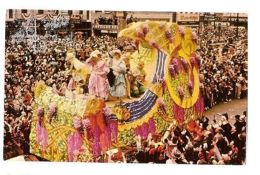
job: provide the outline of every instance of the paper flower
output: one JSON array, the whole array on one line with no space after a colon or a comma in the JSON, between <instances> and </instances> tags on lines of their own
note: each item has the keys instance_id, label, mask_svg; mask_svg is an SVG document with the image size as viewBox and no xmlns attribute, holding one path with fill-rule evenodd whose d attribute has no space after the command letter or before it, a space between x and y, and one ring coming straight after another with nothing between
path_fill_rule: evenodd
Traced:
<instances>
[{"instance_id":1,"label":"paper flower","mask_svg":"<svg viewBox=\"0 0 260 175\"><path fill-rule=\"evenodd\" d=\"M164 80L161 81L163 93L164 94L166 90L166 81Z\"/></svg>"},{"instance_id":2,"label":"paper flower","mask_svg":"<svg viewBox=\"0 0 260 175\"><path fill-rule=\"evenodd\" d=\"M173 65L176 73L177 73L178 75L179 71L178 61L175 57L172 61L172 65Z\"/></svg>"},{"instance_id":3,"label":"paper flower","mask_svg":"<svg viewBox=\"0 0 260 175\"><path fill-rule=\"evenodd\" d=\"M183 26L179 26L179 32L182 37L184 37L185 33L184 27Z\"/></svg>"},{"instance_id":4,"label":"paper flower","mask_svg":"<svg viewBox=\"0 0 260 175\"><path fill-rule=\"evenodd\" d=\"M50 104L49 109L50 114L54 115L55 114L57 110L57 107L56 102L55 104L54 102Z\"/></svg>"},{"instance_id":5,"label":"paper flower","mask_svg":"<svg viewBox=\"0 0 260 175\"><path fill-rule=\"evenodd\" d=\"M169 29L165 31L165 35L168 40L172 43L173 41L173 36L170 30Z\"/></svg>"},{"instance_id":6,"label":"paper flower","mask_svg":"<svg viewBox=\"0 0 260 175\"><path fill-rule=\"evenodd\" d=\"M192 67L194 67L196 63L196 59L193 55L191 58L190 56L190 62Z\"/></svg>"},{"instance_id":7,"label":"paper flower","mask_svg":"<svg viewBox=\"0 0 260 175\"><path fill-rule=\"evenodd\" d=\"M76 129L79 129L82 125L81 119L79 117L75 117L73 121L73 124Z\"/></svg>"},{"instance_id":8,"label":"paper flower","mask_svg":"<svg viewBox=\"0 0 260 175\"><path fill-rule=\"evenodd\" d=\"M149 26L146 24L144 24L143 29L143 33L145 37L149 31Z\"/></svg>"},{"instance_id":9,"label":"paper flower","mask_svg":"<svg viewBox=\"0 0 260 175\"><path fill-rule=\"evenodd\" d=\"M51 123L56 114L57 110L57 107L56 102L55 104L54 102L50 104L49 107L49 122Z\"/></svg>"},{"instance_id":10,"label":"paper flower","mask_svg":"<svg viewBox=\"0 0 260 175\"><path fill-rule=\"evenodd\" d=\"M157 44L155 40L151 40L149 43L151 46L157 49L159 49L159 45Z\"/></svg>"},{"instance_id":11,"label":"paper flower","mask_svg":"<svg viewBox=\"0 0 260 175\"><path fill-rule=\"evenodd\" d=\"M159 110L164 114L166 114L166 108L165 103L163 98L162 97L157 99L159 100L157 101Z\"/></svg>"},{"instance_id":12,"label":"paper flower","mask_svg":"<svg viewBox=\"0 0 260 175\"><path fill-rule=\"evenodd\" d=\"M195 59L198 65L199 67L200 65L201 59L199 54L195 54Z\"/></svg>"},{"instance_id":13,"label":"paper flower","mask_svg":"<svg viewBox=\"0 0 260 175\"><path fill-rule=\"evenodd\" d=\"M189 68L189 66L185 59L181 58L180 61L184 70L187 72L188 72Z\"/></svg>"},{"instance_id":14,"label":"paper flower","mask_svg":"<svg viewBox=\"0 0 260 175\"><path fill-rule=\"evenodd\" d=\"M177 89L180 99L183 100L184 96L184 92L182 87L179 86Z\"/></svg>"},{"instance_id":15,"label":"paper flower","mask_svg":"<svg viewBox=\"0 0 260 175\"><path fill-rule=\"evenodd\" d=\"M193 84L190 80L190 83L189 81L187 85L188 87L189 92L192 96L193 87Z\"/></svg>"},{"instance_id":16,"label":"paper flower","mask_svg":"<svg viewBox=\"0 0 260 175\"><path fill-rule=\"evenodd\" d=\"M139 28L137 28L136 31L136 36L140 38L143 38L144 36L143 30Z\"/></svg>"},{"instance_id":17,"label":"paper flower","mask_svg":"<svg viewBox=\"0 0 260 175\"><path fill-rule=\"evenodd\" d=\"M91 125L91 123L89 119L84 119L83 121L82 119L82 124L84 129L89 129Z\"/></svg>"},{"instance_id":18,"label":"paper flower","mask_svg":"<svg viewBox=\"0 0 260 175\"><path fill-rule=\"evenodd\" d=\"M39 117L43 117L44 115L44 108L43 107L39 107L37 111L38 118Z\"/></svg>"},{"instance_id":19,"label":"paper flower","mask_svg":"<svg viewBox=\"0 0 260 175\"><path fill-rule=\"evenodd\" d=\"M163 98L159 98L158 101L158 105L160 106L164 106L165 104Z\"/></svg>"},{"instance_id":20,"label":"paper flower","mask_svg":"<svg viewBox=\"0 0 260 175\"><path fill-rule=\"evenodd\" d=\"M175 65L169 65L169 71L171 76L174 77L176 76L176 72L174 66Z\"/></svg>"}]
</instances>

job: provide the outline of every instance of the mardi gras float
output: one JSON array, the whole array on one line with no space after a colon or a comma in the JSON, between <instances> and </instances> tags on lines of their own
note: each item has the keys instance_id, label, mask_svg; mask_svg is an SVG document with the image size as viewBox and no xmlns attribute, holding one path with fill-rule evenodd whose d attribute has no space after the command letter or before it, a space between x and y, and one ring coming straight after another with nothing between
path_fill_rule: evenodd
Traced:
<instances>
[{"instance_id":1,"label":"mardi gras float","mask_svg":"<svg viewBox=\"0 0 260 175\"><path fill-rule=\"evenodd\" d=\"M139 136L144 139L150 134L163 134L171 124L177 125L189 126L194 120L202 115L204 108L203 99L200 90L199 70L200 62L199 56L196 52L197 40L197 35L189 28L179 26L173 23L161 22L148 21L133 23L119 33L118 37L124 37L129 38L135 41L139 50L132 54L132 61L137 63L141 61L144 62L144 69L148 73L147 80L149 82L143 95L138 99L118 105L108 106L104 100L97 98L83 97L85 98L67 98L59 95L53 92L52 88L46 86L44 82L37 83L35 89L35 97L34 114L30 138L31 153L35 154L51 161L80 161L89 162L95 160L101 153L114 148L123 147L135 143L135 136Z\"/></svg>"}]
</instances>

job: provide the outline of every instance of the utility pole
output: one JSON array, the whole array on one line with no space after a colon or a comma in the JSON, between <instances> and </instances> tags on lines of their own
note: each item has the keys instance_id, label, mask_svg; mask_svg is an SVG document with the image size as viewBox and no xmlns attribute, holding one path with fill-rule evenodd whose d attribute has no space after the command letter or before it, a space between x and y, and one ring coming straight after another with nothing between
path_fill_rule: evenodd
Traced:
<instances>
[{"instance_id":1,"label":"utility pole","mask_svg":"<svg viewBox=\"0 0 260 175\"><path fill-rule=\"evenodd\" d=\"M236 26L236 37L238 37L238 33L239 19L239 13L237 13Z\"/></svg>"}]
</instances>

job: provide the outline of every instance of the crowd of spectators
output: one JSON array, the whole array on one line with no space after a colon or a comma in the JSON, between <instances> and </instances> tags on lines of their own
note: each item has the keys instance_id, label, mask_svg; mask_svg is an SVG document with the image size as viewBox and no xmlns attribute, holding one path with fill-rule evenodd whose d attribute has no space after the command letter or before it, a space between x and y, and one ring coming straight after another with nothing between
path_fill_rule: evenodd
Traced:
<instances>
[{"instance_id":1,"label":"crowd of spectators","mask_svg":"<svg viewBox=\"0 0 260 175\"><path fill-rule=\"evenodd\" d=\"M6 39L5 78L5 99L4 103L5 107L4 124L4 159L8 159L15 156L23 154L29 154L29 145L30 123L32 118L33 94L33 88L36 82L40 80L45 81L48 86L51 86L61 93L67 87L70 77L65 75L68 68L66 61L66 52L68 48L72 48L76 50L76 56L79 60L84 61L88 58L93 50L97 49L104 53L117 49L123 50L123 48L132 43L129 41L122 41L110 36L104 36L98 37L94 36L86 38L76 42L69 36L63 38L42 36L38 36L38 40L33 42L29 39L16 40L11 37ZM168 136L161 141L161 140L152 136L145 140L137 138L138 142L128 152L124 152L124 161L128 162L153 163L180 163L203 164L243 164L245 159L246 119L246 112L242 115L237 115L235 124L231 124L227 114L223 115L220 121L215 121L210 124L207 118L195 121L198 128L196 132L189 131L183 128L170 128ZM201 89L203 91L205 103L205 109L208 109L219 103L230 101L236 98L245 98L247 95L247 31L244 29L240 29L237 36L236 30L231 28L226 28L221 30L221 34L217 36L213 27L209 26L204 28L200 34L200 38L198 51L201 56L201 67L200 71ZM116 20L110 19L99 19L100 24L116 24Z\"/></svg>"},{"instance_id":2,"label":"crowd of spectators","mask_svg":"<svg viewBox=\"0 0 260 175\"><path fill-rule=\"evenodd\" d=\"M245 164L246 156L246 135L247 121L246 110L240 115L230 116L226 113L220 114L217 119L211 120L204 116L190 124L189 124L187 128L170 125L164 135L153 135L149 134L147 138L141 138L140 136L136 136L136 143L125 148L114 151L108 152L97 159L97 162L132 163L146 163L179 164L200 164L223 165L227 164L230 165L240 165Z\"/></svg>"},{"instance_id":3,"label":"crowd of spectators","mask_svg":"<svg viewBox=\"0 0 260 175\"><path fill-rule=\"evenodd\" d=\"M200 36L199 47L198 51L201 56L200 78L202 83L201 85L204 95L205 105L206 109L208 109L219 103L231 101L233 99L247 98L247 83L248 75L247 62L248 58L247 45L247 30L243 29L239 29L238 34L236 29L232 28L222 28L220 32L212 26L210 26L205 28L201 31Z\"/></svg>"}]
</instances>

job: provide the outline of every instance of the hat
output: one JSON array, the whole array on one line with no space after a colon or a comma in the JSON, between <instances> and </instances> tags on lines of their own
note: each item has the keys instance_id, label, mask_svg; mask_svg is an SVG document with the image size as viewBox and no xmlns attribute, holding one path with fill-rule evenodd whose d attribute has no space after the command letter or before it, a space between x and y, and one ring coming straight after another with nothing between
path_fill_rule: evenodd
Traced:
<instances>
[{"instance_id":1,"label":"hat","mask_svg":"<svg viewBox=\"0 0 260 175\"><path fill-rule=\"evenodd\" d=\"M114 54L118 54L121 55L121 51L118 49L116 49L112 51L113 56Z\"/></svg>"},{"instance_id":2,"label":"hat","mask_svg":"<svg viewBox=\"0 0 260 175\"><path fill-rule=\"evenodd\" d=\"M235 115L235 119L238 120L240 119L240 115Z\"/></svg>"},{"instance_id":3,"label":"hat","mask_svg":"<svg viewBox=\"0 0 260 175\"><path fill-rule=\"evenodd\" d=\"M94 50L96 51L91 52L90 57L91 58L96 57L100 57L98 56L103 54L98 50Z\"/></svg>"}]
</instances>

